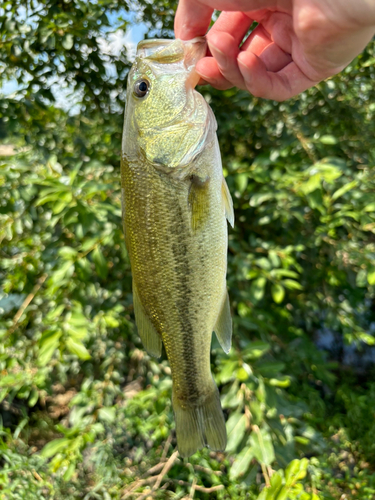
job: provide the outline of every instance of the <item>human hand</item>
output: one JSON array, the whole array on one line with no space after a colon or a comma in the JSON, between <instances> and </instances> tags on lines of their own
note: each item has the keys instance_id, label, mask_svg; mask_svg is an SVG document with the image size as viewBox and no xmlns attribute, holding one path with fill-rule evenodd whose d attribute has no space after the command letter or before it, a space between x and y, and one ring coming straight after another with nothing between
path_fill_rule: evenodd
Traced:
<instances>
[{"instance_id":1,"label":"human hand","mask_svg":"<svg viewBox=\"0 0 375 500\"><path fill-rule=\"evenodd\" d=\"M226 89L235 86L249 91L255 96L281 101L288 99L296 95L344 69L365 47L375 33L375 0L180 0L175 19L175 29L176 37L185 40L206 34L214 9L223 11L208 33L207 38L210 54L198 62L196 70L204 81L219 89ZM244 42L242 41L254 20L259 23Z\"/></svg>"}]
</instances>

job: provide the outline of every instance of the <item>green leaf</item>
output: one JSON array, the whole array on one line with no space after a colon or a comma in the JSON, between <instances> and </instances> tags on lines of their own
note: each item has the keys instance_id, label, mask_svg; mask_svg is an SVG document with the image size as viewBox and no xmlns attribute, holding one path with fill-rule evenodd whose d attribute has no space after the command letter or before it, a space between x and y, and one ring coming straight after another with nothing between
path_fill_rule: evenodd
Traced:
<instances>
[{"instance_id":1,"label":"green leaf","mask_svg":"<svg viewBox=\"0 0 375 500\"><path fill-rule=\"evenodd\" d=\"M41 451L41 456L45 458L49 458L55 455L59 452L63 450L65 448L70 444L70 439L69 439L65 437L63 438L56 439L46 444Z\"/></svg>"},{"instance_id":2,"label":"green leaf","mask_svg":"<svg viewBox=\"0 0 375 500\"><path fill-rule=\"evenodd\" d=\"M54 330L47 330L42 336L39 342L38 362L39 366L45 366L48 364L57 348L59 347L60 343L60 338L63 332L59 330L58 331Z\"/></svg>"},{"instance_id":3,"label":"green leaf","mask_svg":"<svg viewBox=\"0 0 375 500\"><path fill-rule=\"evenodd\" d=\"M298 273L292 270L279 268L280 269L272 269L270 273L272 277L278 278L282 277L297 278L299 277Z\"/></svg>"},{"instance_id":4,"label":"green leaf","mask_svg":"<svg viewBox=\"0 0 375 500\"><path fill-rule=\"evenodd\" d=\"M276 252L271 250L272 251L269 251L268 257L271 263L274 268L278 268L280 265L280 259Z\"/></svg>"},{"instance_id":5,"label":"green leaf","mask_svg":"<svg viewBox=\"0 0 375 500\"><path fill-rule=\"evenodd\" d=\"M326 182L331 183L342 175L342 171L336 165L328 163L320 162L319 162L312 167L311 171L316 171L317 169L320 173L322 177Z\"/></svg>"},{"instance_id":6,"label":"green leaf","mask_svg":"<svg viewBox=\"0 0 375 500\"><path fill-rule=\"evenodd\" d=\"M67 202L63 200L59 200L55 202L52 208L53 213L56 215L60 214L67 206Z\"/></svg>"},{"instance_id":7,"label":"green leaf","mask_svg":"<svg viewBox=\"0 0 375 500\"><path fill-rule=\"evenodd\" d=\"M249 358L253 360L257 359L261 357L269 351L271 347L269 343L260 341L252 341L254 342L249 342L245 349L243 353L244 357Z\"/></svg>"},{"instance_id":8,"label":"green leaf","mask_svg":"<svg viewBox=\"0 0 375 500\"><path fill-rule=\"evenodd\" d=\"M120 324L120 322L114 317L110 315L104 315L103 318L107 326L111 328L117 328Z\"/></svg>"},{"instance_id":9,"label":"green leaf","mask_svg":"<svg viewBox=\"0 0 375 500\"><path fill-rule=\"evenodd\" d=\"M288 466L285 472L285 479L286 483L279 493L276 500L288 500L292 498L301 498L300 495L303 491L303 485L299 481L303 479L306 475L307 467L309 462L307 458L303 458L302 460L294 459Z\"/></svg>"},{"instance_id":10,"label":"green leaf","mask_svg":"<svg viewBox=\"0 0 375 500\"><path fill-rule=\"evenodd\" d=\"M100 278L105 279L107 278L108 272L108 267L107 262L102 252L99 247L98 245L93 251L92 254L92 258L95 265L95 268Z\"/></svg>"},{"instance_id":11,"label":"green leaf","mask_svg":"<svg viewBox=\"0 0 375 500\"><path fill-rule=\"evenodd\" d=\"M291 289L296 289L301 290L303 289L302 285L298 282L294 280L288 279L282 280L282 282L286 288Z\"/></svg>"},{"instance_id":12,"label":"green leaf","mask_svg":"<svg viewBox=\"0 0 375 500\"><path fill-rule=\"evenodd\" d=\"M115 421L116 415L116 408L114 407L103 407L98 410L98 415L99 419L104 421L108 423L112 423Z\"/></svg>"},{"instance_id":13,"label":"green leaf","mask_svg":"<svg viewBox=\"0 0 375 500\"><path fill-rule=\"evenodd\" d=\"M319 139L322 144L329 145L334 145L338 143L338 141L334 136L330 135L324 135L319 138L321 139Z\"/></svg>"},{"instance_id":14,"label":"green leaf","mask_svg":"<svg viewBox=\"0 0 375 500\"><path fill-rule=\"evenodd\" d=\"M261 493L258 497L257 500L278 500L279 498L278 494L279 494L283 479L282 470L279 470L272 476L270 482L270 486L263 489Z\"/></svg>"},{"instance_id":15,"label":"green leaf","mask_svg":"<svg viewBox=\"0 0 375 500\"><path fill-rule=\"evenodd\" d=\"M265 257L261 257L255 261L256 265L260 267L265 270L270 270L271 268L271 264L270 260L269 260Z\"/></svg>"},{"instance_id":16,"label":"green leaf","mask_svg":"<svg viewBox=\"0 0 375 500\"><path fill-rule=\"evenodd\" d=\"M76 257L77 253L77 250L73 249L72 247L64 246L65 247L61 247L58 252L61 257L66 260L72 260Z\"/></svg>"},{"instance_id":17,"label":"green leaf","mask_svg":"<svg viewBox=\"0 0 375 500\"><path fill-rule=\"evenodd\" d=\"M70 337L76 340L81 340L85 339L88 333L87 325L84 327L77 327L73 325L69 324L66 327L66 331Z\"/></svg>"},{"instance_id":18,"label":"green leaf","mask_svg":"<svg viewBox=\"0 0 375 500\"><path fill-rule=\"evenodd\" d=\"M375 285L375 268L371 268L367 273L367 279L369 284L371 285Z\"/></svg>"},{"instance_id":19,"label":"green leaf","mask_svg":"<svg viewBox=\"0 0 375 500\"><path fill-rule=\"evenodd\" d=\"M354 180L356 181L352 181L346 184L334 192L331 197L332 200L336 200L337 199L347 192L351 190L358 185L358 181Z\"/></svg>"},{"instance_id":20,"label":"green leaf","mask_svg":"<svg viewBox=\"0 0 375 500\"><path fill-rule=\"evenodd\" d=\"M262 360L257 363L257 369L259 370L260 374L267 377L268 376L276 375L277 374L285 369L285 363L277 361L266 361Z\"/></svg>"},{"instance_id":21,"label":"green leaf","mask_svg":"<svg viewBox=\"0 0 375 500\"><path fill-rule=\"evenodd\" d=\"M309 180L301 184L300 183L299 189L302 193L306 195L321 187L321 177L320 173L316 173L316 174L311 176Z\"/></svg>"},{"instance_id":22,"label":"green leaf","mask_svg":"<svg viewBox=\"0 0 375 500\"><path fill-rule=\"evenodd\" d=\"M362 332L356 335L362 341L368 345L374 345L375 343L375 337L365 332Z\"/></svg>"},{"instance_id":23,"label":"green leaf","mask_svg":"<svg viewBox=\"0 0 375 500\"><path fill-rule=\"evenodd\" d=\"M356 285L359 287L366 287L367 285L367 271L364 269L360 269L356 277Z\"/></svg>"},{"instance_id":24,"label":"green leaf","mask_svg":"<svg viewBox=\"0 0 375 500\"><path fill-rule=\"evenodd\" d=\"M74 43L74 39L72 35L70 34L66 34L68 35L65 35L62 42L62 47L63 45L64 49L69 50L73 47Z\"/></svg>"},{"instance_id":25,"label":"green leaf","mask_svg":"<svg viewBox=\"0 0 375 500\"><path fill-rule=\"evenodd\" d=\"M303 458L302 460L295 459L289 464L285 471L286 485L292 485L299 480L305 478L307 469L309 462L307 458Z\"/></svg>"},{"instance_id":26,"label":"green leaf","mask_svg":"<svg viewBox=\"0 0 375 500\"><path fill-rule=\"evenodd\" d=\"M100 240L100 238L96 237L94 238L88 238L82 243L81 250L82 252L86 252L94 249L94 248L98 243Z\"/></svg>"},{"instance_id":27,"label":"green leaf","mask_svg":"<svg viewBox=\"0 0 375 500\"><path fill-rule=\"evenodd\" d=\"M226 450L229 452L235 451L242 440L245 434L246 430L246 415L239 413L235 413L230 416L227 422L226 427L227 425L228 440Z\"/></svg>"},{"instance_id":28,"label":"green leaf","mask_svg":"<svg viewBox=\"0 0 375 500\"><path fill-rule=\"evenodd\" d=\"M60 196L60 192L53 192L53 193L40 198L38 200L35 205L38 206L40 206L48 202L58 200L59 196Z\"/></svg>"},{"instance_id":29,"label":"green leaf","mask_svg":"<svg viewBox=\"0 0 375 500\"><path fill-rule=\"evenodd\" d=\"M63 476L64 481L69 481L72 477L76 468L76 463L71 461Z\"/></svg>"},{"instance_id":30,"label":"green leaf","mask_svg":"<svg viewBox=\"0 0 375 500\"><path fill-rule=\"evenodd\" d=\"M74 263L70 260L65 260L61 265L52 275L51 277L51 281L57 285L61 284L62 281L67 278L71 277L74 271Z\"/></svg>"},{"instance_id":31,"label":"green leaf","mask_svg":"<svg viewBox=\"0 0 375 500\"><path fill-rule=\"evenodd\" d=\"M84 345L79 341L70 337L69 336L66 340L66 346L71 353L77 355L80 359L85 360L91 359L91 355L90 354Z\"/></svg>"},{"instance_id":32,"label":"green leaf","mask_svg":"<svg viewBox=\"0 0 375 500\"><path fill-rule=\"evenodd\" d=\"M283 286L279 284L273 284L271 288L271 291L273 299L276 303L280 303L283 301L285 294L285 290Z\"/></svg>"},{"instance_id":33,"label":"green leaf","mask_svg":"<svg viewBox=\"0 0 375 500\"><path fill-rule=\"evenodd\" d=\"M255 193L251 198L249 203L251 207L256 207L269 200L273 198L275 194L271 193Z\"/></svg>"},{"instance_id":34,"label":"green leaf","mask_svg":"<svg viewBox=\"0 0 375 500\"><path fill-rule=\"evenodd\" d=\"M260 463L270 467L275 458L275 455L273 446L271 436L266 429L261 429L257 426L253 426L253 431L250 437L250 442L254 456Z\"/></svg>"},{"instance_id":35,"label":"green leaf","mask_svg":"<svg viewBox=\"0 0 375 500\"><path fill-rule=\"evenodd\" d=\"M28 406L30 407L34 407L37 402L39 398L39 394L37 390L38 389L33 388L30 393L30 395L28 401Z\"/></svg>"},{"instance_id":36,"label":"green leaf","mask_svg":"<svg viewBox=\"0 0 375 500\"><path fill-rule=\"evenodd\" d=\"M250 287L250 293L252 300L252 301L256 302L260 301L263 297L265 292L266 278L262 277L259 277L259 278L253 281Z\"/></svg>"},{"instance_id":37,"label":"green leaf","mask_svg":"<svg viewBox=\"0 0 375 500\"><path fill-rule=\"evenodd\" d=\"M236 187L240 194L242 194L245 190L247 186L248 182L248 174L246 173L240 173L242 174L237 174L235 178Z\"/></svg>"},{"instance_id":38,"label":"green leaf","mask_svg":"<svg viewBox=\"0 0 375 500\"><path fill-rule=\"evenodd\" d=\"M362 64L362 68L363 67L367 68L365 67L375 66L375 57L372 57L367 60L367 61Z\"/></svg>"},{"instance_id":39,"label":"green leaf","mask_svg":"<svg viewBox=\"0 0 375 500\"><path fill-rule=\"evenodd\" d=\"M291 382L291 378L288 376L279 376L281 377L273 378L272 378L268 380L268 384L275 387L280 387L285 388L290 386Z\"/></svg>"},{"instance_id":40,"label":"green leaf","mask_svg":"<svg viewBox=\"0 0 375 500\"><path fill-rule=\"evenodd\" d=\"M227 360L218 374L219 381L224 384L235 378L235 371L238 366L238 361L231 361Z\"/></svg>"},{"instance_id":41,"label":"green leaf","mask_svg":"<svg viewBox=\"0 0 375 500\"><path fill-rule=\"evenodd\" d=\"M250 367L247 363L243 363L241 367L237 370L236 374L236 378L240 381L242 382L248 380L249 376L253 375L252 374L252 371Z\"/></svg>"},{"instance_id":42,"label":"green leaf","mask_svg":"<svg viewBox=\"0 0 375 500\"><path fill-rule=\"evenodd\" d=\"M254 457L251 447L245 446L241 451L236 457L230 469L229 476L232 481L246 474L249 468L251 461Z\"/></svg>"}]
</instances>

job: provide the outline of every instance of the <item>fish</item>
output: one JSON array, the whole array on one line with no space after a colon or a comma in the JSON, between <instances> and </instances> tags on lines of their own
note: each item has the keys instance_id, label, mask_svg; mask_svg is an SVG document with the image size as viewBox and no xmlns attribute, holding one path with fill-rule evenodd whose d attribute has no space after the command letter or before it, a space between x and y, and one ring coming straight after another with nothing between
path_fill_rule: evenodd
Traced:
<instances>
[{"instance_id":1,"label":"fish","mask_svg":"<svg viewBox=\"0 0 375 500\"><path fill-rule=\"evenodd\" d=\"M150 355L159 358L164 344L172 375L172 403L175 420L178 451L182 457L188 457L205 446L215 451L225 451L227 438L225 422L218 389L211 373L210 361L211 339L214 331L223 350L228 353L231 347L232 325L230 306L226 284L228 233L227 220L233 227L234 217L232 200L223 174L214 114L203 96L194 89L200 78L194 69L197 61L206 55L207 45L204 36L189 41L158 39L141 41L138 45L135 61L128 75L121 161L121 192L125 241L131 265L134 314L139 335L146 350Z\"/></svg>"}]
</instances>

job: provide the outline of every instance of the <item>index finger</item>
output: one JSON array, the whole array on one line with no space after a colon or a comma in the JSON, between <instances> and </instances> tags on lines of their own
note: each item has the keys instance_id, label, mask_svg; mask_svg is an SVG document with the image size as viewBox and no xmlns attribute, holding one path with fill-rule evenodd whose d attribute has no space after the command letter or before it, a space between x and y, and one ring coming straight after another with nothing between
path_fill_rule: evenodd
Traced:
<instances>
[{"instance_id":1,"label":"index finger","mask_svg":"<svg viewBox=\"0 0 375 500\"><path fill-rule=\"evenodd\" d=\"M175 31L175 37L184 40L192 39L198 36L204 36L206 33L209 26L214 9L195 0L180 0L176 14L174 23Z\"/></svg>"},{"instance_id":2,"label":"index finger","mask_svg":"<svg viewBox=\"0 0 375 500\"><path fill-rule=\"evenodd\" d=\"M221 11L241 11L243 12L264 9L270 7L275 8L277 5L281 11L285 11L290 10L290 6L291 0L180 0L175 18L175 32L176 38L186 40L205 35L209 26L214 9Z\"/></svg>"}]
</instances>

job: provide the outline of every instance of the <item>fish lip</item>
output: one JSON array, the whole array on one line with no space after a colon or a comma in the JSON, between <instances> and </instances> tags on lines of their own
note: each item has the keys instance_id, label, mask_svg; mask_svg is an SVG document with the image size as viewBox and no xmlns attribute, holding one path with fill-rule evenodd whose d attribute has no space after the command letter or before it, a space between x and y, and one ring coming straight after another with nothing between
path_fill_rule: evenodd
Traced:
<instances>
[{"instance_id":1,"label":"fish lip","mask_svg":"<svg viewBox=\"0 0 375 500\"><path fill-rule=\"evenodd\" d=\"M151 39L147 40L147 39L139 42L137 46L137 52L141 49L153 48L159 45L164 45L167 43L173 42L176 40L174 39Z\"/></svg>"},{"instance_id":2,"label":"fish lip","mask_svg":"<svg viewBox=\"0 0 375 500\"><path fill-rule=\"evenodd\" d=\"M158 46L159 45L161 46L169 43L173 43L177 41L180 41L185 44L188 43L194 43L203 41L207 40L205 36L199 36L190 40L172 39L153 39L143 40L138 43L137 48L137 52L141 49L153 48Z\"/></svg>"}]
</instances>

